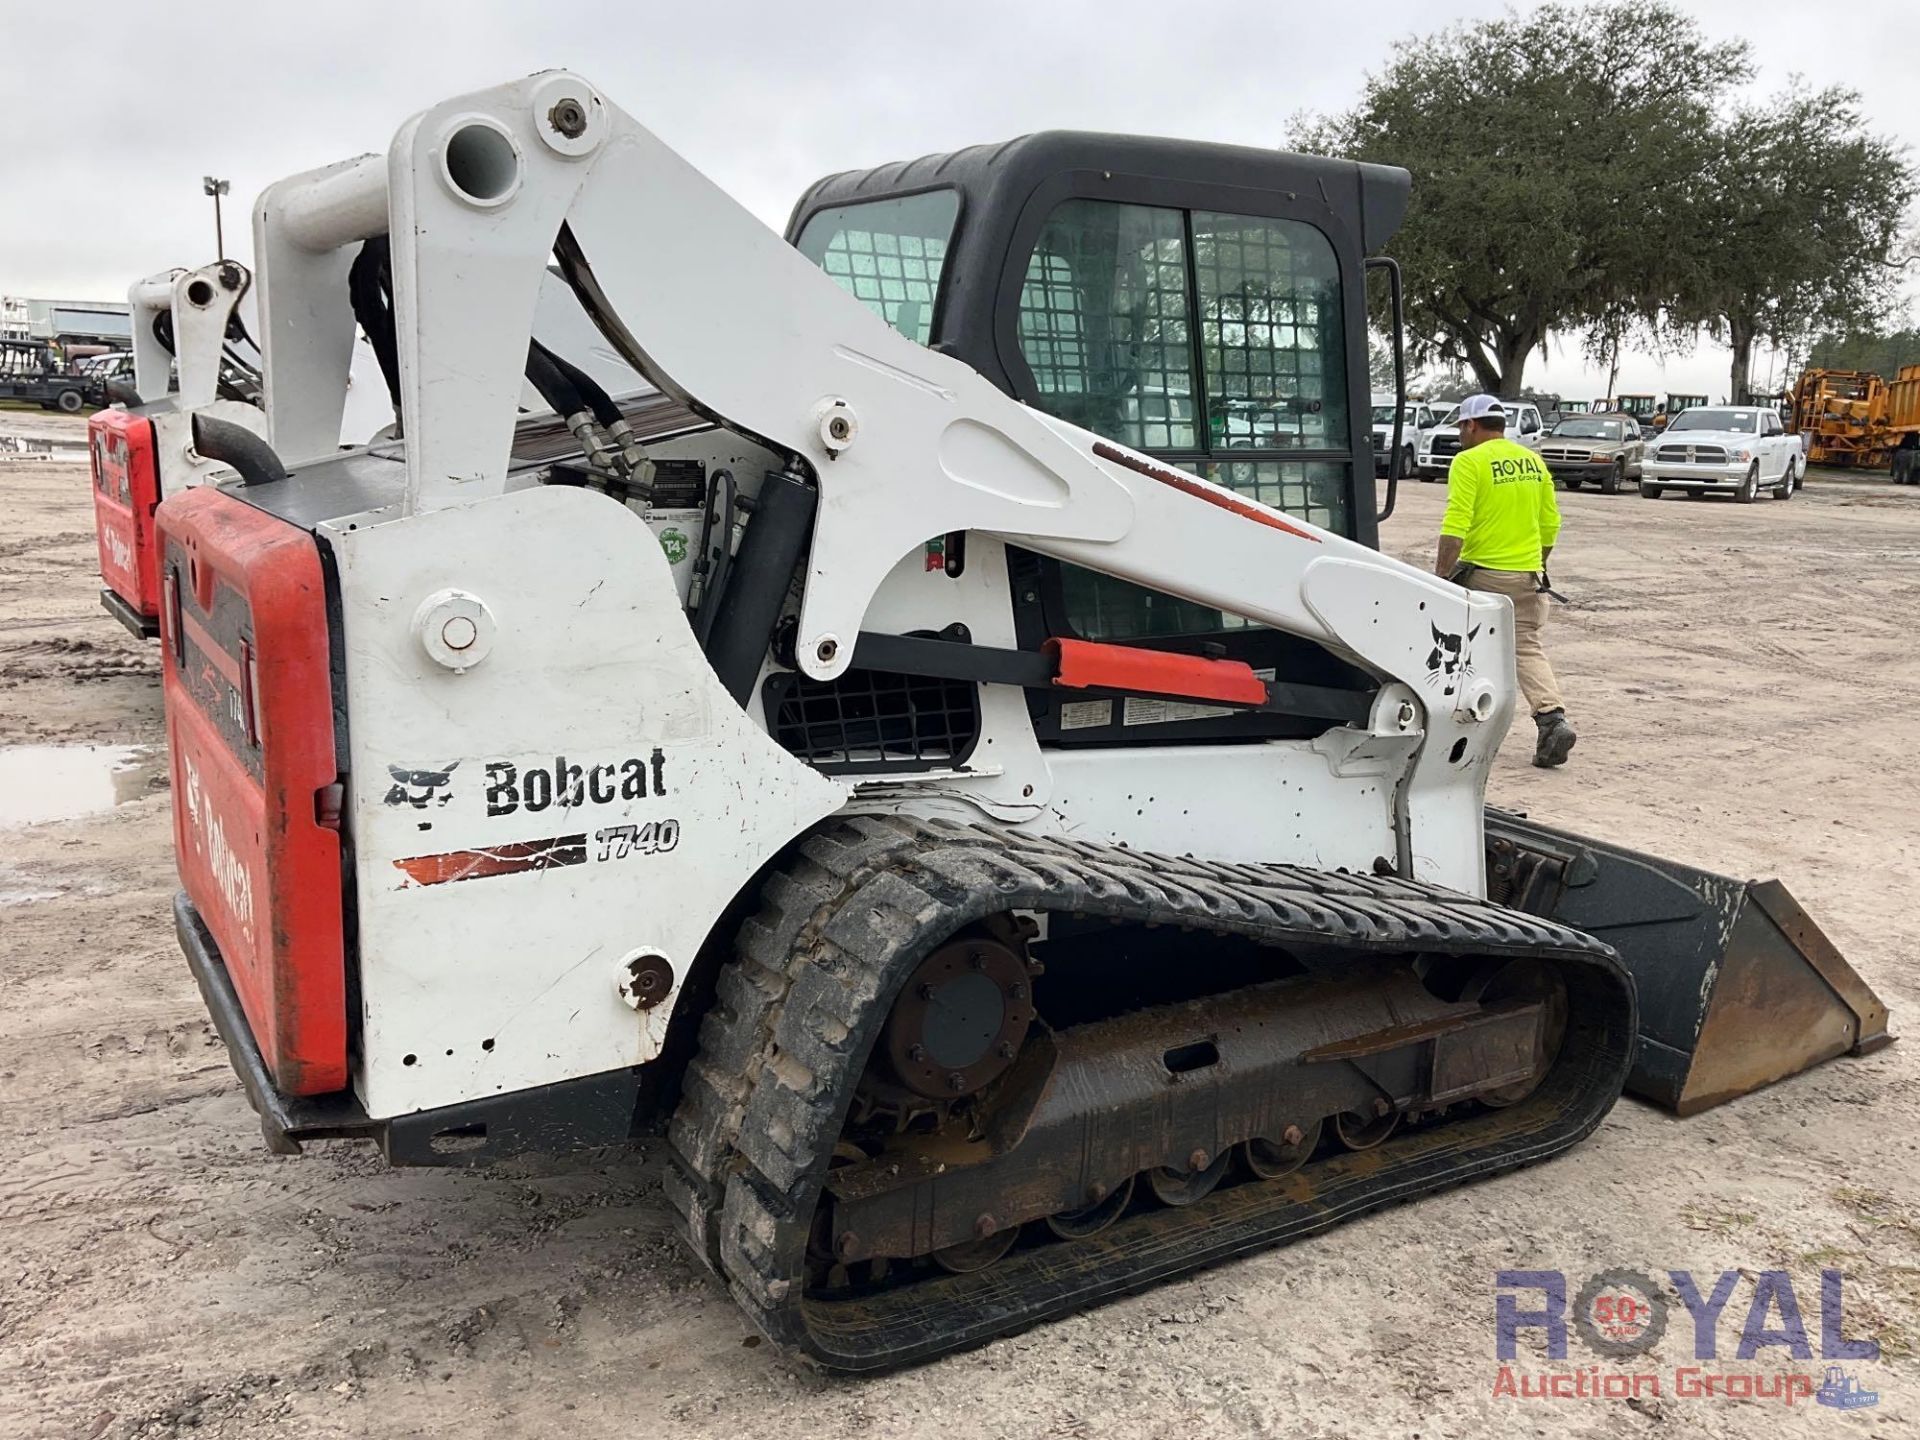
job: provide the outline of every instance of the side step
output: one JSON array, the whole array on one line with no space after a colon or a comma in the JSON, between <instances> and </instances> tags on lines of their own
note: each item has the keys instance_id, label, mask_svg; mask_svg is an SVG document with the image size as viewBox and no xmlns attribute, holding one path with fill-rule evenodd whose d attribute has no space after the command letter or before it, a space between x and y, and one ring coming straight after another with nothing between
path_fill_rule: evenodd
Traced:
<instances>
[{"instance_id":1,"label":"side step","mask_svg":"<svg viewBox=\"0 0 1920 1440\"><path fill-rule=\"evenodd\" d=\"M1842 1055L1866 1055L1891 1043L1887 1008L1778 880L1743 882L1565 832L1489 806L1486 816L1490 899L1565 923L1608 942L1634 977L1639 995L1639 1047L1626 1089L1684 1117L1694 1114Z\"/></svg>"}]
</instances>

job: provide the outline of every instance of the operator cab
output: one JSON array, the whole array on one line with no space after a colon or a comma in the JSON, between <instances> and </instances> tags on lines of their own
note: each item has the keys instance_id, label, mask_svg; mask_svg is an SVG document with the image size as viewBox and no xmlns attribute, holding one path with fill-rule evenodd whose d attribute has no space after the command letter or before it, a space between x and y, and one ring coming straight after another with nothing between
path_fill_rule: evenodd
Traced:
<instances>
[{"instance_id":1,"label":"operator cab","mask_svg":"<svg viewBox=\"0 0 1920 1440\"><path fill-rule=\"evenodd\" d=\"M1049 132L822 179L801 196L786 229L790 242L903 335L962 360L1018 400L1348 538L1377 547L1364 256L1382 247L1404 214L1410 178L1398 169L1252 148L1082 132ZM1023 647L1061 635L1237 659L1301 684L1371 691L1373 679L1317 646L1208 608L1016 550L1013 594ZM1086 744L1266 738L1318 733L1327 718L1229 712L1201 706L1159 707L1149 725L1116 708L1102 718L1036 693L1035 726L1044 744Z\"/></svg>"}]
</instances>

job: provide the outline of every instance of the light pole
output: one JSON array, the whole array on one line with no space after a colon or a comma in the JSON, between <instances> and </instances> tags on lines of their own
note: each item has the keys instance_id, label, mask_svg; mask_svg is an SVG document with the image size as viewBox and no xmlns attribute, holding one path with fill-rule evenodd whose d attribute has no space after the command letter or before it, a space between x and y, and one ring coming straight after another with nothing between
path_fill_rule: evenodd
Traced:
<instances>
[{"instance_id":1,"label":"light pole","mask_svg":"<svg viewBox=\"0 0 1920 1440\"><path fill-rule=\"evenodd\" d=\"M221 221L220 197L230 192L230 184L228 180L205 175L203 179L203 193L213 199L216 225L216 260L224 261L224 244Z\"/></svg>"}]
</instances>

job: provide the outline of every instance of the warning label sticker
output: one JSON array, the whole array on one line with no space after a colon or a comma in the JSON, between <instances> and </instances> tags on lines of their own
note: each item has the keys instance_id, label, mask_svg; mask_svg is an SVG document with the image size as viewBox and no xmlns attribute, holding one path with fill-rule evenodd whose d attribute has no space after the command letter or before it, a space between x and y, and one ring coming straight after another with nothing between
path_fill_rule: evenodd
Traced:
<instances>
[{"instance_id":1,"label":"warning label sticker","mask_svg":"<svg viewBox=\"0 0 1920 1440\"><path fill-rule=\"evenodd\" d=\"M1110 725L1113 719L1111 699L1100 699L1065 703L1060 706L1060 728L1066 730L1100 727Z\"/></svg>"},{"instance_id":2,"label":"warning label sticker","mask_svg":"<svg viewBox=\"0 0 1920 1440\"><path fill-rule=\"evenodd\" d=\"M1188 702L1141 697L1129 697L1124 701L1123 722L1127 726L1157 724L1218 717L1233 714L1233 709Z\"/></svg>"}]
</instances>

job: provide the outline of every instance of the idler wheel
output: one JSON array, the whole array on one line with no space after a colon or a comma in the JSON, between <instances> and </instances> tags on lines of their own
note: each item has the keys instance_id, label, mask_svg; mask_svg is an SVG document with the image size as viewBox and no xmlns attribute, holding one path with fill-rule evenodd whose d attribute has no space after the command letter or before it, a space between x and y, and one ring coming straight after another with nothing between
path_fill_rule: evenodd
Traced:
<instances>
[{"instance_id":1,"label":"idler wheel","mask_svg":"<svg viewBox=\"0 0 1920 1440\"><path fill-rule=\"evenodd\" d=\"M935 949L916 969L896 1001L886 1025L884 1045L889 1064L903 1085L924 1098L950 1101L976 1093L1011 1066L1034 1019L1028 968L1022 956L1002 943L983 938L961 938Z\"/></svg>"},{"instance_id":2,"label":"idler wheel","mask_svg":"<svg viewBox=\"0 0 1920 1440\"><path fill-rule=\"evenodd\" d=\"M1191 1168L1184 1170L1167 1167L1157 1167L1146 1172L1149 1189L1163 1204L1176 1207L1192 1204L1208 1195L1216 1187L1227 1171L1233 1153L1229 1149L1209 1163L1197 1163ZM1196 1152L1195 1162L1204 1161L1204 1152Z\"/></svg>"},{"instance_id":3,"label":"idler wheel","mask_svg":"<svg viewBox=\"0 0 1920 1440\"><path fill-rule=\"evenodd\" d=\"M1291 1173L1306 1163L1316 1148L1323 1132L1323 1122L1317 1121L1310 1127L1289 1126L1281 1138L1276 1140L1257 1138L1247 1141L1243 1148L1243 1157L1249 1172L1261 1179L1275 1179Z\"/></svg>"},{"instance_id":4,"label":"idler wheel","mask_svg":"<svg viewBox=\"0 0 1920 1440\"><path fill-rule=\"evenodd\" d=\"M1565 980L1554 969L1535 960L1518 959L1504 962L1492 962L1477 971L1465 986L1460 998L1486 1005L1513 999L1541 1000L1545 1008L1540 1066L1530 1078L1484 1092L1473 1098L1492 1108L1504 1108L1525 1099L1538 1087L1557 1057L1565 1035L1567 1012Z\"/></svg>"},{"instance_id":5,"label":"idler wheel","mask_svg":"<svg viewBox=\"0 0 1920 1440\"><path fill-rule=\"evenodd\" d=\"M1063 1239L1079 1239L1098 1233L1119 1218L1131 1200L1134 1188L1134 1177L1130 1176L1103 1198L1079 1210L1059 1212L1046 1218L1045 1224L1054 1235Z\"/></svg>"}]
</instances>

